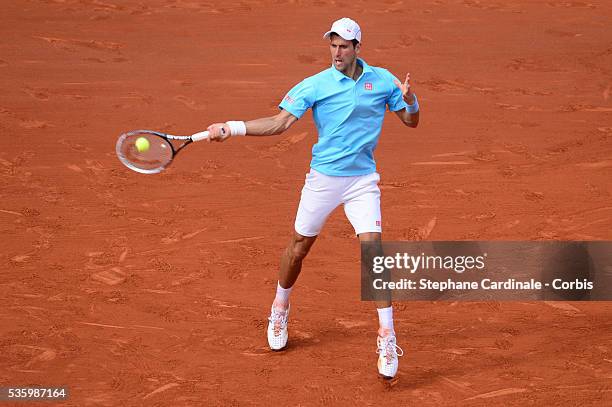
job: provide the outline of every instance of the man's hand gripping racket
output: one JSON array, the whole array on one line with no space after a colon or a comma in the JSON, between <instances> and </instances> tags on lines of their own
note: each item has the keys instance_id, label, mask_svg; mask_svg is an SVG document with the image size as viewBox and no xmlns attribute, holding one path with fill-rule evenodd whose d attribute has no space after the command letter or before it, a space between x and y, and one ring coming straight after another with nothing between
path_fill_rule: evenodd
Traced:
<instances>
[{"instance_id":1,"label":"man's hand gripping racket","mask_svg":"<svg viewBox=\"0 0 612 407\"><path fill-rule=\"evenodd\" d=\"M205 131L196 133L190 136L178 136L150 130L135 130L122 134L118 139L116 145L116 153L119 159L125 166L134 171L145 174L154 174L159 173L168 167L171 163L176 155L185 147L193 142L205 140L209 140L209 137L219 141L226 138L226 132L224 128L214 128L214 137L210 137L210 131ZM177 147L173 146L172 140L183 142Z\"/></svg>"}]
</instances>

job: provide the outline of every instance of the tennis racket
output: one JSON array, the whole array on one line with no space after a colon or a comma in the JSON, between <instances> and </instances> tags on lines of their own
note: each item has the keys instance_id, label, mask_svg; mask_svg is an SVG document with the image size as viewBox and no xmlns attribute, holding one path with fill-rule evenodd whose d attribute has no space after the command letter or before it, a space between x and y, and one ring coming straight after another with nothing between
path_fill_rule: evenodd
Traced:
<instances>
[{"instance_id":1,"label":"tennis racket","mask_svg":"<svg viewBox=\"0 0 612 407\"><path fill-rule=\"evenodd\" d=\"M193 142L200 141L208 138L210 132L206 131L196 133L190 136L178 136L150 130L135 130L122 134L118 139L116 145L116 153L119 159L125 166L134 171L145 174L154 174L159 173L168 167L172 162L175 156L185 147ZM183 141L178 147L175 147L171 141Z\"/></svg>"}]
</instances>

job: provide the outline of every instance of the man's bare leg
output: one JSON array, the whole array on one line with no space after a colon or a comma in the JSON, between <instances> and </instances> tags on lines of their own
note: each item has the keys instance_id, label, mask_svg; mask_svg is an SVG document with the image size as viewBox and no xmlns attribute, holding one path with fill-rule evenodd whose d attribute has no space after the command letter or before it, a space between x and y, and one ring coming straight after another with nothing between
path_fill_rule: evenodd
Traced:
<instances>
[{"instance_id":1,"label":"man's bare leg","mask_svg":"<svg viewBox=\"0 0 612 407\"><path fill-rule=\"evenodd\" d=\"M358 235L360 242L377 242L379 245L376 251L373 255L383 255L381 242L382 234L378 232L368 232L366 233L362 233ZM376 301L376 305L377 309L387 308L391 306L391 300L379 300L381 301Z\"/></svg>"},{"instance_id":2,"label":"man's bare leg","mask_svg":"<svg viewBox=\"0 0 612 407\"><path fill-rule=\"evenodd\" d=\"M288 295L282 295L281 291L291 289L295 283L301 271L303 259L306 257L315 241L318 236L309 237L303 236L295 232L289 244L286 248L281 257L279 276L278 282L280 287L273 304L274 307L281 310L287 309L289 305L288 299Z\"/></svg>"}]
</instances>

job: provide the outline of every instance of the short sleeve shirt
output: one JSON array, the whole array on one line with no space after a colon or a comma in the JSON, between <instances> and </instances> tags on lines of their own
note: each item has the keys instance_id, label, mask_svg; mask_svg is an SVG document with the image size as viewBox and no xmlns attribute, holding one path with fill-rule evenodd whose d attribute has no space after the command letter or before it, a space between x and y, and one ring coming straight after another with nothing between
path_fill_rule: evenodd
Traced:
<instances>
[{"instance_id":1,"label":"short sleeve shirt","mask_svg":"<svg viewBox=\"0 0 612 407\"><path fill-rule=\"evenodd\" d=\"M363 68L362 74L356 81L339 72L334 66L304 80L292 88L278 106L299 118L311 107L318 132L318 140L312 149L311 167L324 174L332 176L352 176L369 174L377 171L373 154L378 142L386 109L398 111L407 107L400 90L393 81L398 79L385 69L369 66L363 59L357 59Z\"/></svg>"}]
</instances>

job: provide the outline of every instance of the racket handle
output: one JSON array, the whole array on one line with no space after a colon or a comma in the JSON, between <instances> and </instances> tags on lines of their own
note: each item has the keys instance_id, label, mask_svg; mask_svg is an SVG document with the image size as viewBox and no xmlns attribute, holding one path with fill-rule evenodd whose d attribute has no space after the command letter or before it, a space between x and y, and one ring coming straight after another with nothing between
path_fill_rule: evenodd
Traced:
<instances>
[{"instance_id":1,"label":"racket handle","mask_svg":"<svg viewBox=\"0 0 612 407\"><path fill-rule=\"evenodd\" d=\"M209 131L202 131L204 132L199 132L192 135L191 137L192 141L196 142L199 141L206 139L209 137Z\"/></svg>"}]
</instances>

